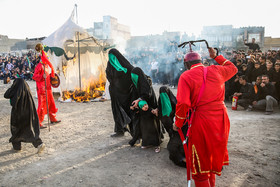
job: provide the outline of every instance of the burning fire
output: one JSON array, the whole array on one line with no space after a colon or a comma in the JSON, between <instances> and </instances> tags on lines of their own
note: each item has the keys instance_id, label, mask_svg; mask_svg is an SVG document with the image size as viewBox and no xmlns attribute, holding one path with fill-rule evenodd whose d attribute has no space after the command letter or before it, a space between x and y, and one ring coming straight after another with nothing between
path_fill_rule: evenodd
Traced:
<instances>
[{"instance_id":1,"label":"burning fire","mask_svg":"<svg viewBox=\"0 0 280 187\"><path fill-rule=\"evenodd\" d=\"M62 92L63 94L62 98L64 101L68 99L71 99L77 102L89 102L89 101L102 96L105 90L105 85L106 81L105 72L103 74L101 70L99 77L99 81L93 78L88 79L90 80L82 79L82 85L84 85L82 89L77 88L73 91L64 91Z\"/></svg>"}]
</instances>

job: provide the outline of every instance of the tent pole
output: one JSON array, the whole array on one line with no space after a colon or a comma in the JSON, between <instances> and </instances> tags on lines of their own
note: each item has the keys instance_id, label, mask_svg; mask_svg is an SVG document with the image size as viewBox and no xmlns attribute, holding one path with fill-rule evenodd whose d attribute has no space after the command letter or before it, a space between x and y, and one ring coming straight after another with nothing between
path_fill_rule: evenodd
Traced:
<instances>
[{"instance_id":1,"label":"tent pole","mask_svg":"<svg viewBox=\"0 0 280 187\"><path fill-rule=\"evenodd\" d=\"M76 22L78 25L78 19L77 8L77 4L75 4L76 14Z\"/></svg>"},{"instance_id":2,"label":"tent pole","mask_svg":"<svg viewBox=\"0 0 280 187\"><path fill-rule=\"evenodd\" d=\"M80 33L78 31L78 52L79 66L79 85L81 91L81 80L80 67L80 48L79 37Z\"/></svg>"}]
</instances>

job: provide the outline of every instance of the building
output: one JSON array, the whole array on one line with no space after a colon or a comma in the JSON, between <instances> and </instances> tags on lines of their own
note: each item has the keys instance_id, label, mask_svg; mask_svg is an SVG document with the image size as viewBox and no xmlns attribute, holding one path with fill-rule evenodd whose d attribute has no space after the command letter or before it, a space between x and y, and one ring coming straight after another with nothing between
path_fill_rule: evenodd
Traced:
<instances>
[{"instance_id":1,"label":"building","mask_svg":"<svg viewBox=\"0 0 280 187\"><path fill-rule=\"evenodd\" d=\"M237 28L233 30L233 36L234 40L233 41L233 47L234 45L237 49L244 48L242 49L247 49L246 45L245 47L244 44L244 39L247 39L247 42L251 43L253 37L254 39L255 37L255 41L260 47L262 50L264 47L264 36L265 28L263 27L240 27L242 28Z\"/></svg>"},{"instance_id":2,"label":"building","mask_svg":"<svg viewBox=\"0 0 280 187\"><path fill-rule=\"evenodd\" d=\"M26 43L24 39L11 39L7 37L9 36L5 35L0 35L0 53L8 53L12 51L16 51L24 49L26 49Z\"/></svg>"},{"instance_id":3,"label":"building","mask_svg":"<svg viewBox=\"0 0 280 187\"><path fill-rule=\"evenodd\" d=\"M26 49L35 49L36 44L41 43L41 41L45 39L47 37L41 37L39 38L29 38L31 39L26 38Z\"/></svg>"},{"instance_id":4,"label":"building","mask_svg":"<svg viewBox=\"0 0 280 187\"><path fill-rule=\"evenodd\" d=\"M232 25L221 25L217 26L204 26L201 33L201 39L206 39L209 45L214 47L221 48L225 47L228 48L232 47L233 35L233 29Z\"/></svg>"},{"instance_id":5,"label":"building","mask_svg":"<svg viewBox=\"0 0 280 187\"><path fill-rule=\"evenodd\" d=\"M247 48L244 44L244 39L247 39L248 43L252 41L252 37L256 39L256 43L259 44L260 48L264 48L264 27L249 27L235 28L234 29L232 25L221 25L217 26L204 26L202 31L201 34L201 38L207 40L210 46L221 48L228 48L243 49L247 49Z\"/></svg>"},{"instance_id":6,"label":"building","mask_svg":"<svg viewBox=\"0 0 280 187\"><path fill-rule=\"evenodd\" d=\"M264 47L265 51L270 50L280 50L280 38L265 37L264 42Z\"/></svg>"},{"instance_id":7,"label":"building","mask_svg":"<svg viewBox=\"0 0 280 187\"><path fill-rule=\"evenodd\" d=\"M118 23L118 20L115 18L111 16L103 16L103 22L94 22L93 35L95 37L102 40L107 40L111 43L116 43L119 41L126 41L130 39L131 37L130 29L128 26Z\"/></svg>"}]
</instances>

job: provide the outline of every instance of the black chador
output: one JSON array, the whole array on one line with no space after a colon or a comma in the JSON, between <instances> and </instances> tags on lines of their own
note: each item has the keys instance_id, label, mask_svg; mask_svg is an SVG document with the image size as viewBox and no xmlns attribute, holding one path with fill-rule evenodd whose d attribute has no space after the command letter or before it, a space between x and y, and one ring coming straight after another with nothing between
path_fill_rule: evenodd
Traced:
<instances>
[{"instance_id":1,"label":"black chador","mask_svg":"<svg viewBox=\"0 0 280 187\"><path fill-rule=\"evenodd\" d=\"M159 121L157 117L148 110L149 111L144 111L140 110L140 112L134 116L133 124L137 126L133 127L135 128L135 134L133 135L133 139L130 143L131 147L135 142L136 140L142 138L142 145L143 147L150 146L154 146L158 147L161 143L162 133ZM142 70L137 67L132 70L131 75L134 84L133 88L133 100L142 100L146 101L150 109L155 109L158 107L157 103L156 96L152 87L152 83L150 78L146 76ZM135 122L135 118L139 119L138 123Z\"/></svg>"},{"instance_id":2,"label":"black chador","mask_svg":"<svg viewBox=\"0 0 280 187\"><path fill-rule=\"evenodd\" d=\"M159 101L158 99L159 108L158 106L159 112L159 118L169 135L169 141L167 145L167 148L169 152L169 159L173 161L173 163L177 165L182 167L186 167L185 156L183 146L178 132L173 130L173 126L176 108L177 101L171 90L165 86L161 86L159 92ZM186 124L182 129L184 134L186 134L187 126Z\"/></svg>"},{"instance_id":3,"label":"black chador","mask_svg":"<svg viewBox=\"0 0 280 187\"><path fill-rule=\"evenodd\" d=\"M4 97L10 99L10 103L12 107L10 125L11 123L11 132L12 136L9 141L12 143L14 150L21 150L21 142L29 142L33 144L37 148L38 146L38 152L42 151L44 145L42 141L39 136L40 132L39 127L39 122L37 113L35 105L28 85L23 78L18 78L14 80L14 81L11 87L5 92Z\"/></svg>"},{"instance_id":4,"label":"black chador","mask_svg":"<svg viewBox=\"0 0 280 187\"><path fill-rule=\"evenodd\" d=\"M130 112L131 97L132 89L131 70L134 68L124 56L116 49L111 49L108 54L109 60L107 64L106 72L106 76L109 82L110 82L109 89L110 94L111 98L111 105L114 119L115 125L114 131L116 133L111 136L120 136L124 135L124 132L128 130L126 125L131 124ZM132 126L130 125L130 131L133 131Z\"/></svg>"}]
</instances>

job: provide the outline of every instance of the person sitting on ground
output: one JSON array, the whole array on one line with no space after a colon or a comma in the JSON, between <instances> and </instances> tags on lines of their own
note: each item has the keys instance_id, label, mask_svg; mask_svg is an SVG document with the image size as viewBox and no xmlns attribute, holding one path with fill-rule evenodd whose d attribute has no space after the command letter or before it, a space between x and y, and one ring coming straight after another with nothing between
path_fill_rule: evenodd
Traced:
<instances>
[{"instance_id":1,"label":"person sitting on ground","mask_svg":"<svg viewBox=\"0 0 280 187\"><path fill-rule=\"evenodd\" d=\"M239 98L237 104L241 106L246 110L247 110L247 109L250 104L250 97L251 93L250 93L252 89L252 85L249 83L247 83L246 77L243 75L239 77L239 82L241 85L241 87L239 91L240 92L236 92L235 91L234 96L237 96Z\"/></svg>"},{"instance_id":2,"label":"person sitting on ground","mask_svg":"<svg viewBox=\"0 0 280 187\"><path fill-rule=\"evenodd\" d=\"M253 83L251 88L250 95L250 105L248 107L246 111L252 111L253 106L251 105L253 105L253 101L256 101L258 94L260 85L262 81L262 76L258 76L254 84Z\"/></svg>"},{"instance_id":3,"label":"person sitting on ground","mask_svg":"<svg viewBox=\"0 0 280 187\"><path fill-rule=\"evenodd\" d=\"M269 79L268 75L262 75L262 82L259 87L258 93L256 98L254 102L253 100L253 108L254 108L267 111L264 113L267 115L274 113L273 112L273 107L279 106L278 105L277 96L275 87L274 86L270 81L269 83Z\"/></svg>"},{"instance_id":4,"label":"person sitting on ground","mask_svg":"<svg viewBox=\"0 0 280 187\"><path fill-rule=\"evenodd\" d=\"M37 154L41 153L44 149L45 145L40 138L39 120L34 102L31 93L30 89L28 85L23 78L18 78L14 80L14 81L11 87L5 92L4 96L6 99L10 99L10 103L12 107L10 124L11 126L11 132L12 136L9 141L10 143L11 141L14 151L21 151L21 142L29 142L33 144L36 149L37 147Z\"/></svg>"}]
</instances>

